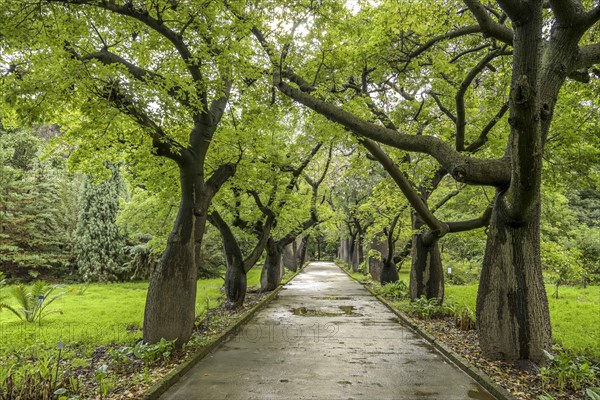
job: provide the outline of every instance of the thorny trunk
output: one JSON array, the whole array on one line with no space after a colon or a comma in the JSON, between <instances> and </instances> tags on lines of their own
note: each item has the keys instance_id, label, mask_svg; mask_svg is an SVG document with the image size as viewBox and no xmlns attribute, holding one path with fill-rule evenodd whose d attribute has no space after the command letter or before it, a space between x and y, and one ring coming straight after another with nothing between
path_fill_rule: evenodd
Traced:
<instances>
[{"instance_id":1,"label":"thorny trunk","mask_svg":"<svg viewBox=\"0 0 600 400\"><path fill-rule=\"evenodd\" d=\"M151 277L145 307L143 333L143 341L150 343L156 343L162 338L169 340L176 339L178 347L185 343L191 336L195 318L195 310L197 270L191 267L195 265L195 230L196 224L204 225L206 221L206 210L209 204L197 204L196 197L200 183L196 181L193 167L182 168L180 173L181 191L181 200L178 213L174 227L169 237L167 246L158 266ZM202 234L203 230L198 231Z\"/></svg>"},{"instance_id":2,"label":"thorny trunk","mask_svg":"<svg viewBox=\"0 0 600 400\"><path fill-rule=\"evenodd\" d=\"M414 234L412 240L412 262L410 274L410 299L414 300L424 296L428 299L437 298L442 302L444 297L444 278L440 253L437 240L430 244L424 242L423 238L423 234ZM413 214L413 229L419 229L424 223L417 215Z\"/></svg>"},{"instance_id":3,"label":"thorny trunk","mask_svg":"<svg viewBox=\"0 0 600 400\"><path fill-rule=\"evenodd\" d=\"M266 248L267 252L266 261L261 273L261 291L271 291L277 288L281 282L283 276L283 272L281 260L282 259L281 250L276 242L273 238L269 238Z\"/></svg>"}]
</instances>

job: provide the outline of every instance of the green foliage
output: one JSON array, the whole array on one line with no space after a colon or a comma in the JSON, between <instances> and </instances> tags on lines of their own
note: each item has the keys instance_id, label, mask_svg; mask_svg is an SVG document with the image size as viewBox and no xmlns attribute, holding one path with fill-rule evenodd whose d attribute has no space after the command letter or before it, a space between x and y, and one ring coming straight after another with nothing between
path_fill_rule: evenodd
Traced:
<instances>
[{"instance_id":1,"label":"green foliage","mask_svg":"<svg viewBox=\"0 0 600 400\"><path fill-rule=\"evenodd\" d=\"M123 184L118 166L110 166L111 178L96 184L92 177L88 176L83 185L80 203L80 212L78 220L75 243L76 260L80 275L86 281L112 281L122 279L124 270L121 264L124 244L116 222L117 215L119 208L119 198L122 192Z\"/></svg>"},{"instance_id":2,"label":"green foliage","mask_svg":"<svg viewBox=\"0 0 600 400\"><path fill-rule=\"evenodd\" d=\"M440 300L435 298L428 299L424 296L422 296L410 303L410 313L422 319L440 318L455 315L457 312L456 305L457 304L451 301L447 301L443 304L441 304Z\"/></svg>"},{"instance_id":3,"label":"green foliage","mask_svg":"<svg viewBox=\"0 0 600 400\"><path fill-rule=\"evenodd\" d=\"M409 289L406 283L402 280L398 280L398 281L385 284L385 285L377 287L377 293L383 296L393 299L405 299L409 297Z\"/></svg>"},{"instance_id":4,"label":"green foliage","mask_svg":"<svg viewBox=\"0 0 600 400\"><path fill-rule=\"evenodd\" d=\"M600 400L600 387L588 387L590 388L586 388L586 393L587 397L591 400Z\"/></svg>"},{"instance_id":5,"label":"green foliage","mask_svg":"<svg viewBox=\"0 0 600 400\"><path fill-rule=\"evenodd\" d=\"M43 281L37 281L29 288L22 284L11 287L10 293L17 303L18 308L8 308L23 321L32 322L37 322L41 324L42 319L48 315L56 313L63 313L59 310L46 310L46 308L56 300L65 294L64 292L53 294L54 291L63 287L59 285L48 285Z\"/></svg>"},{"instance_id":6,"label":"green foliage","mask_svg":"<svg viewBox=\"0 0 600 400\"><path fill-rule=\"evenodd\" d=\"M6 281L4 275L4 273L0 271L0 312L4 309L6 309L18 315L17 311L12 307L8 304L6 302L7 298L8 300L8 295L4 289L5 289L6 285Z\"/></svg>"},{"instance_id":7,"label":"green foliage","mask_svg":"<svg viewBox=\"0 0 600 400\"><path fill-rule=\"evenodd\" d=\"M554 356L548 353L547 354L550 360L549 365L541 369L540 372L544 386L550 385L561 390L568 388L580 393L584 387L596 385L600 383L600 368L584 358L573 358L564 352Z\"/></svg>"},{"instance_id":8,"label":"green foliage","mask_svg":"<svg viewBox=\"0 0 600 400\"><path fill-rule=\"evenodd\" d=\"M0 368L0 399L41 400L50 400L56 395L64 394L70 392L77 392L78 380L62 367L62 344L59 342L58 350L54 349L46 351L42 349L36 344L20 349L12 355L12 359L7 368Z\"/></svg>"},{"instance_id":9,"label":"green foliage","mask_svg":"<svg viewBox=\"0 0 600 400\"><path fill-rule=\"evenodd\" d=\"M138 342L132 347L125 346L117 349L111 347L108 351L108 355L116 365L118 369L120 365L126 365L131 363L133 358L141 360L144 364L149 365L161 360L167 360L173 352L176 340L168 341L163 338L158 343L152 344L148 344L141 341Z\"/></svg>"},{"instance_id":10,"label":"green foliage","mask_svg":"<svg viewBox=\"0 0 600 400\"><path fill-rule=\"evenodd\" d=\"M445 274L445 281L450 284L457 285L461 285L472 284L478 282L481 269L481 264L479 263L471 262L467 260L458 260L460 261L452 260L454 261L449 261L444 264ZM448 274L448 268L451 268L451 272Z\"/></svg>"},{"instance_id":11,"label":"green foliage","mask_svg":"<svg viewBox=\"0 0 600 400\"><path fill-rule=\"evenodd\" d=\"M51 160L44 160L41 153L44 143L33 132L25 130L3 131L0 125L0 267L13 277L28 278L28 274L36 276L41 272L47 272L53 268L55 274L62 272L69 263L71 258L70 237L73 227L73 221L69 219L71 199L76 197L70 182L73 178L62 169L60 165L56 166Z\"/></svg>"}]
</instances>

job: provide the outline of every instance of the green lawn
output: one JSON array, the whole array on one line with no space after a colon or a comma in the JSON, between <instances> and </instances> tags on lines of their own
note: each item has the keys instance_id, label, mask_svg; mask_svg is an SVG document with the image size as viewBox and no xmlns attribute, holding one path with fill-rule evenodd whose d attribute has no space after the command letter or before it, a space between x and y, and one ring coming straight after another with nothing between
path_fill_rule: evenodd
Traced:
<instances>
[{"instance_id":1,"label":"green lawn","mask_svg":"<svg viewBox=\"0 0 600 400\"><path fill-rule=\"evenodd\" d=\"M66 285L60 290L66 293L49 306L47 310L60 309L63 314L52 314L43 319L41 324L22 322L13 314L6 310L0 311L0 356L34 345L43 348L56 348L58 341L71 348L85 349L91 352L97 346L122 343L130 343L141 338L141 331L146 293L148 282L131 283L90 284L81 295L80 291L85 285ZM205 314L207 306L213 308L217 306L221 295L220 289L223 285L223 279L199 280L196 307L197 315ZM254 268L248 274L248 286L259 284L260 268ZM12 301L9 296L8 304Z\"/></svg>"}]
</instances>

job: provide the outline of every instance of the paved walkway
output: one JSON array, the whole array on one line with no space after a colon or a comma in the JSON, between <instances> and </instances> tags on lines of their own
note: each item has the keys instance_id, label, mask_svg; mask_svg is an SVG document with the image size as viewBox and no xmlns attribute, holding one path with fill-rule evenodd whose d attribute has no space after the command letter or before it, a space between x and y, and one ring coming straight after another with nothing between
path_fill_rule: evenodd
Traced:
<instances>
[{"instance_id":1,"label":"paved walkway","mask_svg":"<svg viewBox=\"0 0 600 400\"><path fill-rule=\"evenodd\" d=\"M473 380L438 354L423 340L399 323L397 317L360 285L351 279L332 263L311 264L290 283L231 340L223 344L202 360L161 398L170 400L257 399L408 399L413 400L494 399Z\"/></svg>"}]
</instances>

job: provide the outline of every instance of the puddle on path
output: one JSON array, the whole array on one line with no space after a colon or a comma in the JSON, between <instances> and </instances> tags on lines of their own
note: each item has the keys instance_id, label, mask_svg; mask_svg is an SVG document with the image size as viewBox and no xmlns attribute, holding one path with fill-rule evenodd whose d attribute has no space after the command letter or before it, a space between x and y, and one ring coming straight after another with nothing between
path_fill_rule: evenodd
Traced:
<instances>
[{"instance_id":1,"label":"puddle on path","mask_svg":"<svg viewBox=\"0 0 600 400\"><path fill-rule=\"evenodd\" d=\"M354 306L338 306L341 312L337 312L325 311L317 309L313 309L304 307L294 308L290 310L294 315L301 316L331 317L344 316L362 316L362 314L356 313L354 310Z\"/></svg>"}]
</instances>

